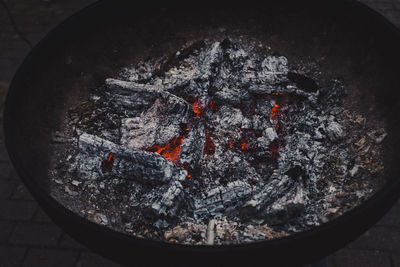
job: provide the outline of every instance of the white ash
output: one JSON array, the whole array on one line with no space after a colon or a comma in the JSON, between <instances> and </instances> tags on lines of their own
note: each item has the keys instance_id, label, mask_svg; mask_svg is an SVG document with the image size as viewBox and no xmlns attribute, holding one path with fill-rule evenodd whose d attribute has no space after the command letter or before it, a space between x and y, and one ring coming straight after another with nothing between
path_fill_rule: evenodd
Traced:
<instances>
[{"instance_id":1,"label":"white ash","mask_svg":"<svg viewBox=\"0 0 400 267\"><path fill-rule=\"evenodd\" d=\"M181 50L159 59L152 59L124 69L119 77L107 79L103 87L94 89L88 100L69 112L67 129L54 133L53 144L55 151L54 162L49 174L53 179L53 195L69 208L95 222L129 234L176 243L213 245L239 243L276 238L309 229L327 221L358 205L377 189L383 169L381 144L387 135L382 127L367 129L364 115L345 109L346 88L339 79L323 78L304 71L305 66L291 66L285 56L255 50L260 45L232 37L221 40L202 40L185 45ZM170 144L173 148L164 154L163 149ZM302 86L301 79L308 81L309 87Z\"/></svg>"}]
</instances>

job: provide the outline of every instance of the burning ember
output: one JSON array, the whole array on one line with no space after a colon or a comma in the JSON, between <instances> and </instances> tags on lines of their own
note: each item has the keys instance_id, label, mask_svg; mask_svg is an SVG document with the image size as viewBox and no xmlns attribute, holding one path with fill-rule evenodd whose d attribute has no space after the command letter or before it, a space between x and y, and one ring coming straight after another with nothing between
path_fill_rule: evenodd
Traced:
<instances>
[{"instance_id":1,"label":"burning ember","mask_svg":"<svg viewBox=\"0 0 400 267\"><path fill-rule=\"evenodd\" d=\"M176 137L169 142L169 143L164 146L154 145L148 149L148 151L157 153L164 157L164 158L168 160L176 163L177 162L180 150L180 146L182 145L183 137L179 136L180 137Z\"/></svg>"},{"instance_id":2,"label":"burning ember","mask_svg":"<svg viewBox=\"0 0 400 267\"><path fill-rule=\"evenodd\" d=\"M247 151L248 149L248 145L245 139L241 139L241 150L243 151Z\"/></svg>"},{"instance_id":3,"label":"burning ember","mask_svg":"<svg viewBox=\"0 0 400 267\"><path fill-rule=\"evenodd\" d=\"M202 112L202 107L200 102L198 101L197 101L192 104L193 110L196 115L200 116Z\"/></svg>"},{"instance_id":4,"label":"burning ember","mask_svg":"<svg viewBox=\"0 0 400 267\"><path fill-rule=\"evenodd\" d=\"M381 143L386 135L385 130L374 125L365 130L365 117L353 110L345 109L346 92L344 84L338 80L325 78L306 69L308 65L289 65L287 58L267 50L259 51L260 44L232 38L214 41L204 40L187 45L178 52L163 58L141 62L135 67L125 69L117 79L107 79L104 86L93 91L89 100L68 113L67 124L73 126L74 132L69 129L56 133L66 136L62 149L56 149L54 165L50 173L54 181L53 190L66 199L65 204L89 219L121 231L143 237L185 244L224 244L241 243L274 238L309 229L329 220L358 205L376 189L377 178L383 171ZM84 200L88 202L77 205L68 204Z\"/></svg>"},{"instance_id":5,"label":"burning ember","mask_svg":"<svg viewBox=\"0 0 400 267\"><path fill-rule=\"evenodd\" d=\"M280 109L279 105L276 104L272 109L270 115L271 118L273 119L277 119L279 115Z\"/></svg>"},{"instance_id":6,"label":"burning ember","mask_svg":"<svg viewBox=\"0 0 400 267\"><path fill-rule=\"evenodd\" d=\"M111 152L108 156L106 160L102 161L101 164L102 171L103 173L108 172L109 172L113 169L112 168L114 161L115 154Z\"/></svg>"}]
</instances>

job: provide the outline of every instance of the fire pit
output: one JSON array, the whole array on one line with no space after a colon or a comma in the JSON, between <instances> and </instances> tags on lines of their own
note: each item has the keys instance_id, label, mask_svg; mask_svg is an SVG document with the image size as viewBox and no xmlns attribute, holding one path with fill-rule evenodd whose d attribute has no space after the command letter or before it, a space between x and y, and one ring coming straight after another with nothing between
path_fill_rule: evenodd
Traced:
<instances>
[{"instance_id":1,"label":"fire pit","mask_svg":"<svg viewBox=\"0 0 400 267\"><path fill-rule=\"evenodd\" d=\"M70 109L60 130L53 133L52 144L53 155L49 172L51 194L65 206L88 219L120 231L142 237L187 244L233 244L274 238L309 229L338 216L356 206L380 188L384 169L382 143L386 136L383 118L365 115L355 107L358 100L347 96L345 85L339 80L325 77L313 61L290 66L286 57L275 55L260 42L253 41L248 37L227 36L221 41L202 40L187 44L178 51L158 59L150 59L122 71L117 79L107 78L103 87L94 89L87 100ZM378 114L379 110L375 107L370 113Z\"/></svg>"},{"instance_id":2,"label":"fire pit","mask_svg":"<svg viewBox=\"0 0 400 267\"><path fill-rule=\"evenodd\" d=\"M400 56L396 48L399 42L399 33L373 12L357 4L337 3L325 6L312 2L306 4L280 3L250 4L240 9L223 3L194 10L178 3L160 9L151 5L115 4L104 1L76 15L55 30L34 49L16 76L7 99L5 117L7 144L12 161L24 181L49 215L73 236L94 249L122 263L142 262L152 266L159 259L171 265L185 265L189 260L211 265L248 263L268 254L270 263L302 264L331 252L357 236L383 215L397 197L399 186L396 179L397 119L394 115L399 102L395 90L399 85L395 65ZM39 59L42 66L39 73L34 67ZM133 261L130 250L138 251ZM145 16L131 13L140 9Z\"/></svg>"}]
</instances>

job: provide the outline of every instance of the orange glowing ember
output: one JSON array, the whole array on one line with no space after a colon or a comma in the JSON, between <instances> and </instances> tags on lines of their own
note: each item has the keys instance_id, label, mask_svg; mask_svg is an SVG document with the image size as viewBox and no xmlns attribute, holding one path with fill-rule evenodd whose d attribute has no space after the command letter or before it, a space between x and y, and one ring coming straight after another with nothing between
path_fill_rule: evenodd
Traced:
<instances>
[{"instance_id":1,"label":"orange glowing ember","mask_svg":"<svg viewBox=\"0 0 400 267\"><path fill-rule=\"evenodd\" d=\"M191 178L192 176L190 172L190 168L187 164L183 163L185 164L181 164L180 167L186 170L188 173L186 177L187 178Z\"/></svg>"},{"instance_id":2,"label":"orange glowing ember","mask_svg":"<svg viewBox=\"0 0 400 267\"><path fill-rule=\"evenodd\" d=\"M200 116L202 112L202 106L201 104L198 100L196 101L192 104L193 110L196 115Z\"/></svg>"},{"instance_id":3,"label":"orange glowing ember","mask_svg":"<svg viewBox=\"0 0 400 267\"><path fill-rule=\"evenodd\" d=\"M234 145L234 142L232 138L230 138L230 142L229 146L231 149Z\"/></svg>"},{"instance_id":4,"label":"orange glowing ember","mask_svg":"<svg viewBox=\"0 0 400 267\"><path fill-rule=\"evenodd\" d=\"M115 153L111 152L110 152L106 160L102 161L101 165L102 171L103 173L108 172L110 172L112 169L114 161L115 155Z\"/></svg>"},{"instance_id":5,"label":"orange glowing ember","mask_svg":"<svg viewBox=\"0 0 400 267\"><path fill-rule=\"evenodd\" d=\"M243 151L247 151L248 149L248 145L246 140L245 139L241 139L241 150Z\"/></svg>"},{"instance_id":6,"label":"orange glowing ember","mask_svg":"<svg viewBox=\"0 0 400 267\"><path fill-rule=\"evenodd\" d=\"M164 146L160 146L156 144L149 148L148 151L157 153L159 154L169 161L176 163L178 159L180 150L180 147L182 143L184 138L183 136L179 136L172 139L169 143Z\"/></svg>"},{"instance_id":7,"label":"orange glowing ember","mask_svg":"<svg viewBox=\"0 0 400 267\"><path fill-rule=\"evenodd\" d=\"M276 104L272 109L270 115L271 118L277 118L279 115L280 110L280 106Z\"/></svg>"},{"instance_id":8,"label":"orange glowing ember","mask_svg":"<svg viewBox=\"0 0 400 267\"><path fill-rule=\"evenodd\" d=\"M206 133L206 139L204 147L204 154L210 154L208 155L214 154L215 150L215 146L208 133Z\"/></svg>"},{"instance_id":9,"label":"orange glowing ember","mask_svg":"<svg viewBox=\"0 0 400 267\"><path fill-rule=\"evenodd\" d=\"M272 95L284 95L284 93L280 92L273 92Z\"/></svg>"}]
</instances>

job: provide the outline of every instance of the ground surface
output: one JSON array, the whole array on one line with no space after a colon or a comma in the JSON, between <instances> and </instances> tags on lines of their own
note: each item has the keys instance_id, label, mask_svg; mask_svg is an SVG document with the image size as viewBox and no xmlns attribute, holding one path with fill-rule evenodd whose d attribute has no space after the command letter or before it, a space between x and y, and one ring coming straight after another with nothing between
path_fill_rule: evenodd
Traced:
<instances>
[{"instance_id":1,"label":"ground surface","mask_svg":"<svg viewBox=\"0 0 400 267\"><path fill-rule=\"evenodd\" d=\"M80 266L84 267L119 266L88 250L73 240L67 235L46 216L20 181L8 159L1 126L0 141L0 267L17 266L55 266L59 267ZM11 80L18 66L34 44L38 42L49 30L71 14L95 0L0 0L0 110L2 110L5 95ZM398 202L384 218L358 239L329 257L328 256L328 267L366 267L370 266L391 267L400 266L400 202ZM400 0L361 0L385 16L400 28ZM0 118L0 125L2 120L2 112Z\"/></svg>"}]
</instances>

